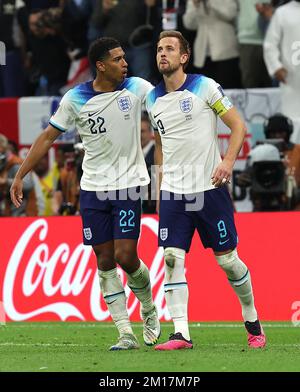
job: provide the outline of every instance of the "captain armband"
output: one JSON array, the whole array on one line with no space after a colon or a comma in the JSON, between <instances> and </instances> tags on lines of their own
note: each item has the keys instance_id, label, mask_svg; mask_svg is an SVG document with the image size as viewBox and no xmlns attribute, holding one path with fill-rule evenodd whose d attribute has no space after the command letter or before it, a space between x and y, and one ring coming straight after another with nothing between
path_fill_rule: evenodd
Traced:
<instances>
[{"instance_id":1,"label":"captain armband","mask_svg":"<svg viewBox=\"0 0 300 392\"><path fill-rule=\"evenodd\" d=\"M221 116L225 114L232 108L233 108L233 104L230 101L227 96L224 96L212 105L211 106L211 107L215 113L219 116Z\"/></svg>"}]
</instances>

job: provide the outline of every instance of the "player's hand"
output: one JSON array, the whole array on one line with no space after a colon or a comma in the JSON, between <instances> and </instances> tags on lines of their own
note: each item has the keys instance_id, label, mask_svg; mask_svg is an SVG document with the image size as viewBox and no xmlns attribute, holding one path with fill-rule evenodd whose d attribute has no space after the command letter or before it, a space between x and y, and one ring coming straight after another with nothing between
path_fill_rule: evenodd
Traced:
<instances>
[{"instance_id":1,"label":"player's hand","mask_svg":"<svg viewBox=\"0 0 300 392\"><path fill-rule=\"evenodd\" d=\"M287 74L287 70L285 68L281 68L276 71L274 77L275 75L276 80L280 81L278 82L286 83Z\"/></svg>"},{"instance_id":2,"label":"player's hand","mask_svg":"<svg viewBox=\"0 0 300 392\"><path fill-rule=\"evenodd\" d=\"M10 190L10 194L11 200L17 209L18 208L21 206L23 199L23 190L22 192L23 186L23 182L21 179L17 178L15 178L11 186Z\"/></svg>"},{"instance_id":3,"label":"player's hand","mask_svg":"<svg viewBox=\"0 0 300 392\"><path fill-rule=\"evenodd\" d=\"M212 176L212 183L215 187L219 187L226 184L230 183L231 175L232 177L233 164L227 161L223 160L217 167L214 172Z\"/></svg>"}]
</instances>

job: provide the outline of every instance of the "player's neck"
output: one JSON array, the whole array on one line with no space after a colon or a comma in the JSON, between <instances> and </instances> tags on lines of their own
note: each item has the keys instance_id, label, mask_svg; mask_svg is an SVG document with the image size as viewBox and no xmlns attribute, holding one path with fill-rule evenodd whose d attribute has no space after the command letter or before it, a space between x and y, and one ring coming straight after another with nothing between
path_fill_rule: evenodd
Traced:
<instances>
[{"instance_id":1,"label":"player's neck","mask_svg":"<svg viewBox=\"0 0 300 392\"><path fill-rule=\"evenodd\" d=\"M118 85L118 83L114 83L111 81L103 79L96 77L96 78L93 82L93 89L97 92L114 92Z\"/></svg>"},{"instance_id":2,"label":"player's neck","mask_svg":"<svg viewBox=\"0 0 300 392\"><path fill-rule=\"evenodd\" d=\"M163 76L165 84L166 90L167 92L171 92L175 91L181 87L184 83L186 79L187 75L183 70L181 70L169 75L165 75Z\"/></svg>"}]
</instances>

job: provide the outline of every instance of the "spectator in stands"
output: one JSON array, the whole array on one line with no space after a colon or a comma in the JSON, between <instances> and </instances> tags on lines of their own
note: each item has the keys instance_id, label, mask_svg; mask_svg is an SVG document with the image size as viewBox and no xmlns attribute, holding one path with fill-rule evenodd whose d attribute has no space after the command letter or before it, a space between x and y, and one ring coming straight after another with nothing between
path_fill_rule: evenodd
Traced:
<instances>
[{"instance_id":1,"label":"spectator in stands","mask_svg":"<svg viewBox=\"0 0 300 392\"><path fill-rule=\"evenodd\" d=\"M141 142L144 156L147 168L151 181L147 187L148 194L143 196L142 208L143 212L148 214L152 214L156 212L156 203L155 196L156 198L155 179L155 174L153 169L154 161L154 153L155 147L153 131L152 131L149 119L146 113L142 115L141 124Z\"/></svg>"},{"instance_id":2,"label":"spectator in stands","mask_svg":"<svg viewBox=\"0 0 300 392\"><path fill-rule=\"evenodd\" d=\"M300 0L294 0L278 8L272 18L265 38L264 47L264 56L270 76L275 77L280 83L282 98L282 113L294 120L300 119L300 54L299 50L300 28Z\"/></svg>"},{"instance_id":3,"label":"spectator in stands","mask_svg":"<svg viewBox=\"0 0 300 392\"><path fill-rule=\"evenodd\" d=\"M36 192L37 195L41 195L43 200L39 200L38 204L44 208L42 211L39 211L39 215L44 216L51 216L55 214L54 207L54 201L53 197L59 180L59 169L55 164L50 170L49 168L48 155L45 155L37 164L34 168L34 172L37 176L38 180Z\"/></svg>"},{"instance_id":4,"label":"spectator in stands","mask_svg":"<svg viewBox=\"0 0 300 392\"><path fill-rule=\"evenodd\" d=\"M31 172L25 176L24 187L24 200L25 202L20 209L16 209L14 205L11 203L9 195L9 190L14 177L22 162L22 159L9 151L8 142L7 138L4 135L0 134L0 216L33 216L37 215L36 201L35 197L33 180Z\"/></svg>"},{"instance_id":5,"label":"spectator in stands","mask_svg":"<svg viewBox=\"0 0 300 392\"><path fill-rule=\"evenodd\" d=\"M94 15L94 10L96 7L96 5L99 0L76 0L77 7L79 8L81 14L86 17L86 18L88 22L87 31L87 38L88 44L89 44L96 39L101 36L102 36L101 26L98 26L100 25L94 23L93 19Z\"/></svg>"},{"instance_id":6,"label":"spectator in stands","mask_svg":"<svg viewBox=\"0 0 300 392\"><path fill-rule=\"evenodd\" d=\"M129 73L134 76L138 76L150 80L152 71L151 67L152 41L144 45L133 47L130 44L130 36L135 29L146 22L147 4L153 0L100 0L96 2L91 19L91 25L96 29L101 32L103 36L112 36L118 40L126 53L126 58L129 64Z\"/></svg>"},{"instance_id":7,"label":"spectator in stands","mask_svg":"<svg viewBox=\"0 0 300 392\"><path fill-rule=\"evenodd\" d=\"M177 30L181 32L192 45L195 39L196 32L185 28L183 21L183 17L186 11L187 4L187 0L148 0L147 2L148 6L152 7L151 20L154 29L153 38L153 53L151 65L153 68L153 84L155 85L159 83L161 79L161 75L158 70L155 61L157 48L155 43L158 41L159 35L162 30ZM187 67L187 72L194 72L193 61L194 53L191 53L190 61Z\"/></svg>"},{"instance_id":8,"label":"spectator in stands","mask_svg":"<svg viewBox=\"0 0 300 392\"><path fill-rule=\"evenodd\" d=\"M239 8L237 24L238 34L238 39L240 46L240 66L242 77L242 83L244 88L271 87L272 84L265 65L263 57L263 34L258 25L258 19L259 15L255 7L257 0L237 0ZM268 0L267 3L271 2Z\"/></svg>"},{"instance_id":9,"label":"spectator in stands","mask_svg":"<svg viewBox=\"0 0 300 392\"><path fill-rule=\"evenodd\" d=\"M256 3L255 7L260 16L259 15L258 23L260 28L263 33L263 35L265 35L267 28L272 17L277 7L278 7L287 3L292 0L272 0L271 3Z\"/></svg>"},{"instance_id":10,"label":"spectator in stands","mask_svg":"<svg viewBox=\"0 0 300 392\"><path fill-rule=\"evenodd\" d=\"M157 39L161 30L177 30L186 33L189 39L194 40L195 34L185 28L183 21L183 16L185 13L187 4L187 0L147 0L147 4L150 6L155 6L155 10L154 8L156 19L151 21L154 25L154 28L157 29ZM155 42L156 45L156 39Z\"/></svg>"},{"instance_id":11,"label":"spectator in stands","mask_svg":"<svg viewBox=\"0 0 300 392\"><path fill-rule=\"evenodd\" d=\"M4 43L5 47L5 53L1 53L0 57L5 59L5 65L0 60L0 97L18 97L24 95L25 89L25 85L22 68L22 58L20 48L21 43L20 40L20 33L17 21L17 16L18 2L13 0L2 0L0 3L0 44ZM2 46L0 50L4 50Z\"/></svg>"},{"instance_id":12,"label":"spectator in stands","mask_svg":"<svg viewBox=\"0 0 300 392\"><path fill-rule=\"evenodd\" d=\"M89 13L85 12L81 5L81 0L67 0L63 9L61 17L63 22L61 24L62 27L61 32L62 37L67 45L67 53L71 62L68 74L68 80L66 85L60 91L62 95L71 88L78 84L92 79L93 76L91 70L87 55L88 45L88 25Z\"/></svg>"},{"instance_id":13,"label":"spectator in stands","mask_svg":"<svg viewBox=\"0 0 300 392\"><path fill-rule=\"evenodd\" d=\"M54 215L74 215L79 212L79 183L80 179L78 177L78 165L82 166L80 161L79 163L77 159L77 152L75 152L73 144L67 144L58 146L56 161L60 174L56 190L54 194Z\"/></svg>"},{"instance_id":14,"label":"spectator in stands","mask_svg":"<svg viewBox=\"0 0 300 392\"><path fill-rule=\"evenodd\" d=\"M20 22L24 36L24 47L27 52L27 60L26 58L27 67L31 73L39 75L39 84L35 95L60 95L60 88L66 84L70 64L70 60L67 54L67 50L68 46L61 34L61 16L62 10L58 9L52 10L32 11L29 15L24 12L20 18Z\"/></svg>"},{"instance_id":15,"label":"spectator in stands","mask_svg":"<svg viewBox=\"0 0 300 392\"><path fill-rule=\"evenodd\" d=\"M186 28L192 30L198 30L194 44L194 65L198 73L202 73L216 80L221 84L223 88L241 88L239 65L239 57L238 44L235 29L235 20L238 10L236 0L188 0L186 12L183 17L183 21Z\"/></svg>"},{"instance_id":16,"label":"spectator in stands","mask_svg":"<svg viewBox=\"0 0 300 392\"><path fill-rule=\"evenodd\" d=\"M71 59L78 59L87 56L88 44L87 36L88 22L88 15L85 14L82 9L79 5L78 0L67 0L63 8L61 16L62 35L68 45L68 52Z\"/></svg>"}]
</instances>

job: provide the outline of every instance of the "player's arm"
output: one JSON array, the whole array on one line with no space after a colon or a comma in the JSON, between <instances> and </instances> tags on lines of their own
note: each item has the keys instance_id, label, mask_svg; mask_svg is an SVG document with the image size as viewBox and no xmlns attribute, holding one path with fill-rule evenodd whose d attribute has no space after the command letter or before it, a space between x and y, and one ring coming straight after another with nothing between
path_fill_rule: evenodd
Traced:
<instances>
[{"instance_id":1,"label":"player's arm","mask_svg":"<svg viewBox=\"0 0 300 392\"><path fill-rule=\"evenodd\" d=\"M232 174L233 167L241 148L243 144L247 129L245 124L243 120L235 107L232 107L228 110L224 110L218 114L223 122L231 131L228 148L226 152L222 162L218 165L214 172L212 178L212 182L214 186L219 186L225 183L224 179L228 182L230 181Z\"/></svg>"},{"instance_id":2,"label":"player's arm","mask_svg":"<svg viewBox=\"0 0 300 392\"><path fill-rule=\"evenodd\" d=\"M21 205L23 197L23 179L27 173L31 170L48 151L58 136L61 135L61 132L49 124L45 130L35 141L31 147L25 159L17 172L13 182L10 189L10 196L13 203L17 209Z\"/></svg>"},{"instance_id":3,"label":"player's arm","mask_svg":"<svg viewBox=\"0 0 300 392\"><path fill-rule=\"evenodd\" d=\"M157 212L159 212L159 198L160 190L162 179L163 158L162 147L161 139L160 135L158 131L154 132L155 139L155 143L154 160L156 171L156 180L157 178L156 184L157 204Z\"/></svg>"}]
</instances>

